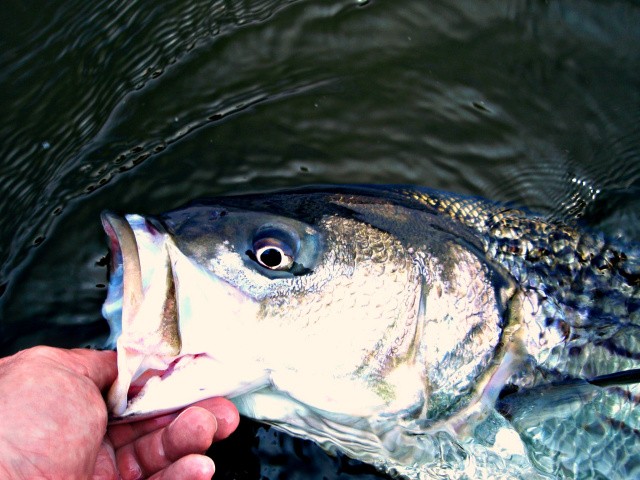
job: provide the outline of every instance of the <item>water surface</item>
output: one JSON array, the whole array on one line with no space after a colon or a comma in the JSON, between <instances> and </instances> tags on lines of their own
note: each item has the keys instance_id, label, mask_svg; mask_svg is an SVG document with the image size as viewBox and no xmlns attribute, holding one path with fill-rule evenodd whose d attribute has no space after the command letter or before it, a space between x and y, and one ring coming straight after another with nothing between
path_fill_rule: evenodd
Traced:
<instances>
[{"instance_id":1,"label":"water surface","mask_svg":"<svg viewBox=\"0 0 640 480\"><path fill-rule=\"evenodd\" d=\"M615 236L639 239L640 105L640 5L632 1L366 1L346 0L288 1L71 1L63 2L7 1L0 24L0 211L0 355L33 345L99 346L108 332L99 310L105 295L105 269L100 262L107 250L98 216L105 207L128 212L157 213L198 197L322 183L404 183L455 191L523 205L557 218L575 218ZM218 448L218 477L271 478L378 476L374 470L345 458L333 460L311 445L246 422L234 440Z\"/></svg>"}]
</instances>

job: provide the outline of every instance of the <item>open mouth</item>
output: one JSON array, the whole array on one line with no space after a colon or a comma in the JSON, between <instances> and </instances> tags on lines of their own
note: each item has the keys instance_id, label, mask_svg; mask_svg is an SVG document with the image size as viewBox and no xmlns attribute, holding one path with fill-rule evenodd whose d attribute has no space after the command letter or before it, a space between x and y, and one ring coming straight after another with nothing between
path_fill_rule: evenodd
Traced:
<instances>
[{"instance_id":1,"label":"open mouth","mask_svg":"<svg viewBox=\"0 0 640 480\"><path fill-rule=\"evenodd\" d=\"M126 421L136 418L146 418L173 411L200 400L216 396L236 396L267 382L264 368L245 350L241 353L236 339L244 338L247 329L239 319L256 317L259 306L236 288L213 275L179 249L175 240L157 219L135 215L122 216L106 211L102 216L102 223L110 241L111 255L109 289L102 311L112 330L111 339L117 349L118 377L110 389L107 398L111 421Z\"/></svg>"},{"instance_id":2,"label":"open mouth","mask_svg":"<svg viewBox=\"0 0 640 480\"><path fill-rule=\"evenodd\" d=\"M162 381L172 374L176 365L180 359L177 359L172 362L169 365L165 370L153 369L148 369L140 373L137 377L133 378L127 393L127 400L129 401L135 398L143 389L147 383L149 381L153 378L158 378Z\"/></svg>"},{"instance_id":3,"label":"open mouth","mask_svg":"<svg viewBox=\"0 0 640 480\"><path fill-rule=\"evenodd\" d=\"M117 336L118 366L118 378L108 393L108 405L114 415L122 415L131 399L137 396L147 383L154 378L165 378L171 374L180 359L181 343L178 322L175 281L166 245L166 237L159 227L151 224L147 219L136 215L120 216L111 212L104 212L101 221L110 240L111 257L109 291L103 309L103 313L112 327L112 336Z\"/></svg>"}]
</instances>

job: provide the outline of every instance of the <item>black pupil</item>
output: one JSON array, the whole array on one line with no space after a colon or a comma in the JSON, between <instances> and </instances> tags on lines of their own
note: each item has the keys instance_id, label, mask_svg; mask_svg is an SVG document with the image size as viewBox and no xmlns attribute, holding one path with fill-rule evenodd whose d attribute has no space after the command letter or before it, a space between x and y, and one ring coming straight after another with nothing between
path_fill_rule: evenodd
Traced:
<instances>
[{"instance_id":1,"label":"black pupil","mask_svg":"<svg viewBox=\"0 0 640 480\"><path fill-rule=\"evenodd\" d=\"M274 268L280 265L282 260L282 256L281 252L274 248L270 248L263 251L260 256L260 261L265 265L270 268Z\"/></svg>"}]
</instances>

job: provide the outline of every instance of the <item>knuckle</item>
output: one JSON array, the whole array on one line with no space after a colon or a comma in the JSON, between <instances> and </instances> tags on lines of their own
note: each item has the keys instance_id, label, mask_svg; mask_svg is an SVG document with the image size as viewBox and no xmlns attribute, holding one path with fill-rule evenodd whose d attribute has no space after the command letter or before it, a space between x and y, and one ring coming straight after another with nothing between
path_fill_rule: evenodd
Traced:
<instances>
[{"instance_id":1,"label":"knuckle","mask_svg":"<svg viewBox=\"0 0 640 480\"><path fill-rule=\"evenodd\" d=\"M58 349L49 346L39 345L20 352L23 356L35 358L40 358L51 359L56 357Z\"/></svg>"}]
</instances>

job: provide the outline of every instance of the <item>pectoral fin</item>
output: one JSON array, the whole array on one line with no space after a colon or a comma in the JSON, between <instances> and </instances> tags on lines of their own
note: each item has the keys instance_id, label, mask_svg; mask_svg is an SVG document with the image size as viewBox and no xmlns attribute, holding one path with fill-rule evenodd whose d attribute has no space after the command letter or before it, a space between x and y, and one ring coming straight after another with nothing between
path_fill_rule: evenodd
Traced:
<instances>
[{"instance_id":1,"label":"pectoral fin","mask_svg":"<svg viewBox=\"0 0 640 480\"><path fill-rule=\"evenodd\" d=\"M640 449L640 419L636 413L640 402L640 369L634 369L587 379L573 379L541 385L504 395L496 403L497 410L508 419L528 447L530 458L542 471L560 477L572 477L573 473L566 468L577 468L586 479L586 472L591 472L588 478L600 478L606 476L613 478L638 478L640 471L637 454Z\"/></svg>"}]
</instances>

